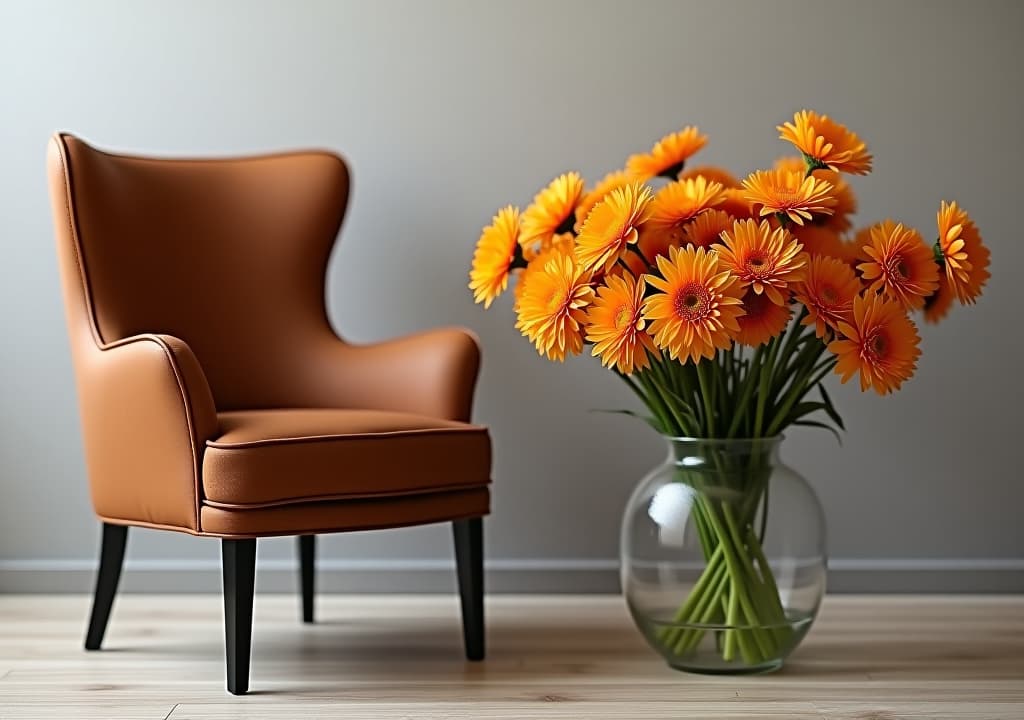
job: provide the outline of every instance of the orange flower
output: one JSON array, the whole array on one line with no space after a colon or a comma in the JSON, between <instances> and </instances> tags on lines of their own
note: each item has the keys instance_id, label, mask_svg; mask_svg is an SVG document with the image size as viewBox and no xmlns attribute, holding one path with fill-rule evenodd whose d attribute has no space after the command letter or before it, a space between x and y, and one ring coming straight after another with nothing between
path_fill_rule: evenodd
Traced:
<instances>
[{"instance_id":1,"label":"orange flower","mask_svg":"<svg viewBox=\"0 0 1024 720\"><path fill-rule=\"evenodd\" d=\"M475 250L470 275L469 288L474 292L474 302L479 303L483 302L486 309L507 287L511 265L514 260L519 239L520 226L519 222L520 216L519 209L509 206L498 211L490 225L484 228Z\"/></svg>"},{"instance_id":2,"label":"orange flower","mask_svg":"<svg viewBox=\"0 0 1024 720\"><path fill-rule=\"evenodd\" d=\"M913 375L920 352L918 345L920 340L914 325L900 304L873 293L855 297L852 322L840 321L839 332L845 337L830 342L827 348L837 356L836 371L845 383L856 373L860 372L860 386L862 391L872 388L881 396L900 388L901 384Z\"/></svg>"},{"instance_id":3,"label":"orange flower","mask_svg":"<svg viewBox=\"0 0 1024 720\"><path fill-rule=\"evenodd\" d=\"M720 266L717 254L701 248L671 248L669 257L657 257L657 265L662 277L647 275L647 282L658 291L644 300L643 317L651 322L648 329L658 347L668 351L671 357L685 362L691 358L697 363L702 357L712 358L717 349L729 348L732 335L739 332L738 317L744 313L741 304L742 289L737 278Z\"/></svg>"},{"instance_id":4,"label":"orange flower","mask_svg":"<svg viewBox=\"0 0 1024 720\"><path fill-rule=\"evenodd\" d=\"M975 225L966 212L959 208L955 202L947 203L943 201L937 216L939 234L936 251L941 255L947 279L958 300L964 304L974 304L991 274L988 269L990 259L990 251L983 245L981 237Z\"/></svg>"},{"instance_id":5,"label":"orange flower","mask_svg":"<svg viewBox=\"0 0 1024 720\"><path fill-rule=\"evenodd\" d=\"M630 244L636 244L639 235L638 226L646 221L650 214L651 190L640 182L611 191L588 215L576 240L576 256L583 268L592 271L608 271L625 252Z\"/></svg>"},{"instance_id":6,"label":"orange flower","mask_svg":"<svg viewBox=\"0 0 1024 720\"><path fill-rule=\"evenodd\" d=\"M742 188L725 188L723 191L724 199L716 208L727 213L737 219L743 219L756 217L757 213L754 207L746 197L747 191Z\"/></svg>"},{"instance_id":7,"label":"orange flower","mask_svg":"<svg viewBox=\"0 0 1024 720\"><path fill-rule=\"evenodd\" d=\"M871 292L883 292L888 298L899 301L907 311L923 307L926 298L938 288L938 269L933 254L917 231L889 220L870 227L870 244L863 248L869 259L858 266L865 281L870 281Z\"/></svg>"},{"instance_id":8,"label":"orange flower","mask_svg":"<svg viewBox=\"0 0 1024 720\"><path fill-rule=\"evenodd\" d=\"M806 178L802 173L776 170L762 170L752 174L742 182L747 191L745 198L756 205L761 206L760 216L775 214L784 217L799 225L812 219L812 214L831 214L836 201L834 197L831 183L812 176Z\"/></svg>"},{"instance_id":9,"label":"orange flower","mask_svg":"<svg viewBox=\"0 0 1024 720\"><path fill-rule=\"evenodd\" d=\"M699 177L703 177L710 182L717 182L725 188L740 188L740 182L737 178L725 169L715 166L699 166L683 171L679 176L680 181Z\"/></svg>"},{"instance_id":10,"label":"orange flower","mask_svg":"<svg viewBox=\"0 0 1024 720\"><path fill-rule=\"evenodd\" d=\"M762 220L760 224L753 220L742 220L734 223L731 229L722 234L721 243L713 247L719 254L722 265L738 277L743 287L749 286L756 295L766 294L774 304L783 305L788 301L787 283L802 279L806 260L805 256L801 254L802 245L784 228L772 229L767 220Z\"/></svg>"},{"instance_id":11,"label":"orange flower","mask_svg":"<svg viewBox=\"0 0 1024 720\"><path fill-rule=\"evenodd\" d=\"M867 151L865 143L860 140L856 134L824 115L820 115L812 111L804 110L794 114L794 121L777 127L780 133L780 138L790 142L800 151L817 167L826 167L836 171L862 175L869 173L872 165L872 157Z\"/></svg>"},{"instance_id":12,"label":"orange flower","mask_svg":"<svg viewBox=\"0 0 1024 720\"><path fill-rule=\"evenodd\" d=\"M927 322L934 324L942 320L948 313L955 298L955 293L950 285L946 276L943 274L939 276L938 289L924 301L924 317Z\"/></svg>"},{"instance_id":13,"label":"orange flower","mask_svg":"<svg viewBox=\"0 0 1024 720\"><path fill-rule=\"evenodd\" d=\"M578 173L572 172L559 176L535 196L532 204L523 212L520 239L525 258L531 260L550 245L554 235L573 230L574 210L582 195L584 184L582 179Z\"/></svg>"},{"instance_id":14,"label":"orange flower","mask_svg":"<svg viewBox=\"0 0 1024 720\"><path fill-rule=\"evenodd\" d=\"M804 280L795 286L795 297L808 309L808 315L801 323L805 325L814 325L817 338L824 338L832 331L836 330L840 322L852 320L853 301L861 290L861 283L850 266L840 260L825 256L812 256L808 265Z\"/></svg>"},{"instance_id":15,"label":"orange flower","mask_svg":"<svg viewBox=\"0 0 1024 720\"><path fill-rule=\"evenodd\" d=\"M806 162L802 156L787 155L781 157L776 160L773 166L773 169L788 172L797 172L802 174L806 174L807 166Z\"/></svg>"},{"instance_id":16,"label":"orange flower","mask_svg":"<svg viewBox=\"0 0 1024 720\"><path fill-rule=\"evenodd\" d=\"M707 181L703 176L666 184L655 196L651 206L650 216L641 233L645 241L665 250L669 247L681 245L684 239L684 226L700 213L721 203L724 198L721 184Z\"/></svg>"},{"instance_id":17,"label":"orange flower","mask_svg":"<svg viewBox=\"0 0 1024 720\"><path fill-rule=\"evenodd\" d=\"M590 191L585 194L576 209L576 229L579 230L592 209L613 190L625 187L633 182L625 172L620 170L609 173Z\"/></svg>"},{"instance_id":18,"label":"orange flower","mask_svg":"<svg viewBox=\"0 0 1024 720\"><path fill-rule=\"evenodd\" d=\"M646 180L656 176L663 176L674 180L684 167L686 160L706 145L708 136L700 134L696 127L689 126L679 132L668 135L656 143L649 154L632 155L627 161L626 170L634 179Z\"/></svg>"},{"instance_id":19,"label":"orange flower","mask_svg":"<svg viewBox=\"0 0 1024 720\"><path fill-rule=\"evenodd\" d=\"M721 233L733 227L734 220L729 214L717 209L712 209L701 213L683 227L683 235L684 243L707 248L720 241ZM642 248L643 236L640 243Z\"/></svg>"},{"instance_id":20,"label":"orange flower","mask_svg":"<svg viewBox=\"0 0 1024 720\"><path fill-rule=\"evenodd\" d=\"M586 338L595 344L592 354L601 358L602 365L609 367L614 365L619 372L628 375L649 365L648 352L658 355L658 351L651 337L645 330L646 321L640 316L645 286L643 279L638 281L628 275L623 277L610 276L606 278L605 285L599 287L593 304L587 314Z\"/></svg>"},{"instance_id":21,"label":"orange flower","mask_svg":"<svg viewBox=\"0 0 1024 720\"><path fill-rule=\"evenodd\" d=\"M738 320L740 330L736 336L737 342L751 347L755 347L767 343L771 338L781 334L786 328L792 315L788 306L776 304L765 294L756 294L748 287L742 298L742 306L745 312Z\"/></svg>"},{"instance_id":22,"label":"orange flower","mask_svg":"<svg viewBox=\"0 0 1024 720\"><path fill-rule=\"evenodd\" d=\"M586 308L593 299L593 290L590 285L590 274L577 264L572 252L556 252L542 265L532 262L522 277L522 291L517 302L517 328L534 343L539 353L553 360L564 361L567 353L580 354L583 346L583 326Z\"/></svg>"}]
</instances>

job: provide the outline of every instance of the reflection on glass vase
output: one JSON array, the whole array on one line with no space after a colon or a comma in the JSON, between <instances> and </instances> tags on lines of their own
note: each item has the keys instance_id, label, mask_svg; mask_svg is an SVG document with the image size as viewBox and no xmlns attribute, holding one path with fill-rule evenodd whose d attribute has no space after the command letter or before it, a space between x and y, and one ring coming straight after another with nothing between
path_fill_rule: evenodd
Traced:
<instances>
[{"instance_id":1,"label":"reflection on glass vase","mask_svg":"<svg viewBox=\"0 0 1024 720\"><path fill-rule=\"evenodd\" d=\"M668 438L669 457L642 480L628 501L621 536L621 580L630 613L649 644L674 668L703 673L749 673L776 670L805 636L815 618L825 589L826 567L824 514L814 491L800 475L779 460L780 438L712 440Z\"/></svg>"}]
</instances>

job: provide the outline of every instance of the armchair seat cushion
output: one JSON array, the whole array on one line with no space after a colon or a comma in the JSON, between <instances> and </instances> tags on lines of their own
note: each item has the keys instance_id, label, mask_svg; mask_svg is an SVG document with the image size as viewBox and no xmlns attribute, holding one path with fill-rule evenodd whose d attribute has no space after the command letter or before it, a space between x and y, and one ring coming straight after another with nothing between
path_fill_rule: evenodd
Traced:
<instances>
[{"instance_id":1,"label":"armchair seat cushion","mask_svg":"<svg viewBox=\"0 0 1024 720\"><path fill-rule=\"evenodd\" d=\"M361 500L485 488L489 482L491 458L490 440L485 427L399 412L346 409L268 409L218 413L219 435L206 443L202 469L204 505L228 509L256 509L320 501Z\"/></svg>"}]
</instances>

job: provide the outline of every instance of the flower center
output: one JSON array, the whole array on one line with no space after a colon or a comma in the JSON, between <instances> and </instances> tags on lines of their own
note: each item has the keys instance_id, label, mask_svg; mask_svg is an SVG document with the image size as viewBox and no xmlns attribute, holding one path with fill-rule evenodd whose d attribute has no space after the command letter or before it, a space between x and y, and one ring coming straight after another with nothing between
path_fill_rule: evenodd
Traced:
<instances>
[{"instance_id":1,"label":"flower center","mask_svg":"<svg viewBox=\"0 0 1024 720\"><path fill-rule=\"evenodd\" d=\"M632 308L626 304L622 304L615 310L613 322L616 330L622 330L633 324L633 315Z\"/></svg>"},{"instance_id":2,"label":"flower center","mask_svg":"<svg viewBox=\"0 0 1024 720\"><path fill-rule=\"evenodd\" d=\"M906 261L902 255L897 255L889 259L886 265L887 273L891 279L898 282L907 280L909 275L909 267Z\"/></svg>"},{"instance_id":3,"label":"flower center","mask_svg":"<svg viewBox=\"0 0 1024 720\"><path fill-rule=\"evenodd\" d=\"M839 299L839 295L833 287L829 286L826 286L822 288L820 295L821 299L827 304L831 305L836 304Z\"/></svg>"},{"instance_id":4,"label":"flower center","mask_svg":"<svg viewBox=\"0 0 1024 720\"><path fill-rule=\"evenodd\" d=\"M695 282L691 282L678 290L674 300L674 305L676 313L679 318L692 321L703 317L708 311L711 301L710 293L706 287Z\"/></svg>"},{"instance_id":5,"label":"flower center","mask_svg":"<svg viewBox=\"0 0 1024 720\"><path fill-rule=\"evenodd\" d=\"M559 289L554 291L547 297L546 308L549 313L554 314L564 311L568 303L568 293L564 290Z\"/></svg>"},{"instance_id":6,"label":"flower center","mask_svg":"<svg viewBox=\"0 0 1024 720\"><path fill-rule=\"evenodd\" d=\"M888 338L882 330L877 330L866 339L865 346L865 350L872 360L876 361L884 358L889 347L889 343Z\"/></svg>"}]
</instances>

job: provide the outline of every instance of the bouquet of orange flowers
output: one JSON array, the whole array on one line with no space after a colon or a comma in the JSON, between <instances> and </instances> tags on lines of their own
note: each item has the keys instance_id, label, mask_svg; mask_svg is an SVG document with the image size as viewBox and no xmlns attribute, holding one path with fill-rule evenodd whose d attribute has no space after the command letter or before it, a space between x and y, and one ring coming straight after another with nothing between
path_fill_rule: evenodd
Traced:
<instances>
[{"instance_id":1,"label":"bouquet of orange flowers","mask_svg":"<svg viewBox=\"0 0 1024 720\"><path fill-rule=\"evenodd\" d=\"M842 421L821 381L833 370L846 382L858 374L861 389L888 395L913 375L920 354L914 312L933 323L945 316L953 302L974 304L988 277L989 254L972 219L954 202L940 204L934 243L906 224L888 219L853 232L856 199L844 175L866 175L873 158L857 135L825 115L805 110L777 129L799 154L781 158L772 169L754 171L741 181L717 166L689 166L690 158L706 144L707 138L692 126L668 136L588 189L578 173L566 173L541 190L524 212L512 206L501 209L479 239L468 283L476 301L488 308L514 278L516 326L548 359L561 361L587 347L630 386L650 412L649 423L666 436L698 438L770 438L793 424L826 428L838 434ZM781 610L779 603L753 585L774 586L770 577L752 581L731 568L722 592L751 602L731 603L758 616L746 619L768 625ZM756 533L740 533L746 540L723 536L713 514L705 517L705 556L715 559L718 546L733 542L732 552L758 556ZM738 525L750 526L761 499L753 497ZM709 563L706 575L724 570Z\"/></svg>"}]
</instances>

